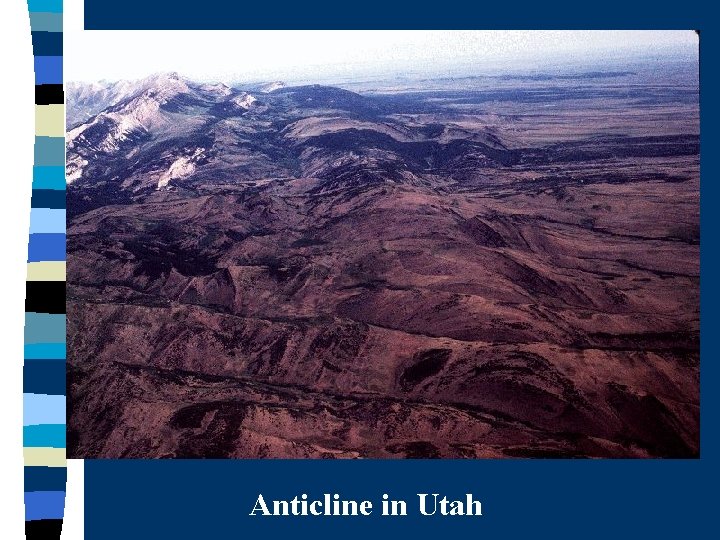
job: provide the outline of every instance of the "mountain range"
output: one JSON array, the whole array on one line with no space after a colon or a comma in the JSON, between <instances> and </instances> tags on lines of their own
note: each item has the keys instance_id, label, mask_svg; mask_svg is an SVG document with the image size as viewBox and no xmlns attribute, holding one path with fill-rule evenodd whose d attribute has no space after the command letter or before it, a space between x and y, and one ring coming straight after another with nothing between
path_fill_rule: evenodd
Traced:
<instances>
[{"instance_id":1,"label":"mountain range","mask_svg":"<svg viewBox=\"0 0 720 540\"><path fill-rule=\"evenodd\" d=\"M333 86L269 83L245 88L198 82L173 74L157 74L141 81L70 85L67 96L69 453L73 457L694 457L699 451L699 120L697 79L675 74L591 71L587 77L542 76L435 81L425 89L390 81L384 89L357 92Z\"/></svg>"}]
</instances>

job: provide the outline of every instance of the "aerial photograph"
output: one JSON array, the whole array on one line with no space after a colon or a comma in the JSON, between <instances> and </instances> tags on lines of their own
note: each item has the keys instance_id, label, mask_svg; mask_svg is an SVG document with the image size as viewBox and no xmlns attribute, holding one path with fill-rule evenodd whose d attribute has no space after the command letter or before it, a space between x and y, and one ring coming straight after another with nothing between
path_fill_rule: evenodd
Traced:
<instances>
[{"instance_id":1,"label":"aerial photograph","mask_svg":"<svg viewBox=\"0 0 720 540\"><path fill-rule=\"evenodd\" d=\"M698 458L700 445L700 150L699 37L691 31L603 32L309 32L295 50L278 51L276 31L245 36L221 32L222 47L201 41L177 45L173 58L158 49L94 63L80 57L84 69L67 86L67 252L68 458ZM191 46L204 52L181 57ZM238 39L231 55L225 45Z\"/></svg>"}]
</instances>

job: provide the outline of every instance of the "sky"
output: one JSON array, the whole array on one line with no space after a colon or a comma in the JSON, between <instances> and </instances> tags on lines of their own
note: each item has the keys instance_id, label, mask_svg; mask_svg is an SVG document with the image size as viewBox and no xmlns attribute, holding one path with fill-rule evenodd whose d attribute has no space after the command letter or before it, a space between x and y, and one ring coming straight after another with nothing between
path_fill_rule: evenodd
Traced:
<instances>
[{"instance_id":1,"label":"sky","mask_svg":"<svg viewBox=\"0 0 720 540\"><path fill-rule=\"evenodd\" d=\"M317 80L367 75L426 73L447 74L468 65L490 71L515 68L520 69L545 64L560 64L585 59L589 62L632 56L665 54L669 51L697 52L698 36L691 31L267 31L83 31L82 12L84 2L67 2L65 17L65 41L66 79L72 81L138 79L153 73L174 71L197 80L231 82L273 80Z\"/></svg>"}]
</instances>

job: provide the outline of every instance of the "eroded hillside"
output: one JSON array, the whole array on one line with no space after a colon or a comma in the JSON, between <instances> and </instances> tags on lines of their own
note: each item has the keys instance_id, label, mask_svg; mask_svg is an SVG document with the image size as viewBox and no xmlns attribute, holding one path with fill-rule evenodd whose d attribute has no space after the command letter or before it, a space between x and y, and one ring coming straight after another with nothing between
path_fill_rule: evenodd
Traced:
<instances>
[{"instance_id":1,"label":"eroded hillside","mask_svg":"<svg viewBox=\"0 0 720 540\"><path fill-rule=\"evenodd\" d=\"M72 183L68 188L68 253L69 453L75 457L335 457L696 456L699 448L699 154L697 85L646 83L635 73L574 80L504 81L501 90L479 79L460 89L363 94L323 86L285 87L258 94L218 85L197 85L171 74L148 82L71 130L68 151Z\"/></svg>"}]
</instances>

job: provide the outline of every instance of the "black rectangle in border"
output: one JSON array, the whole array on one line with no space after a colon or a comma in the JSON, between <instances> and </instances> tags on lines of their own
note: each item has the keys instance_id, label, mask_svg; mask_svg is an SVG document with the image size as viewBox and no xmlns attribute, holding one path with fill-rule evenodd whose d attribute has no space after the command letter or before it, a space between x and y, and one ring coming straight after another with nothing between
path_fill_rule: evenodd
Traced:
<instances>
[{"instance_id":1,"label":"black rectangle in border","mask_svg":"<svg viewBox=\"0 0 720 540\"><path fill-rule=\"evenodd\" d=\"M66 310L65 297L66 291L66 285L64 281L30 281L26 283L26 289L25 312L65 314Z\"/></svg>"},{"instance_id":2,"label":"black rectangle in border","mask_svg":"<svg viewBox=\"0 0 720 540\"><path fill-rule=\"evenodd\" d=\"M44 520L25 521L25 535L27 540L43 540L60 538L62 529L62 519L42 519Z\"/></svg>"},{"instance_id":3,"label":"black rectangle in border","mask_svg":"<svg viewBox=\"0 0 720 540\"><path fill-rule=\"evenodd\" d=\"M64 97L63 86L60 84L44 84L35 86L35 104L39 105L60 104L64 104Z\"/></svg>"}]
</instances>

